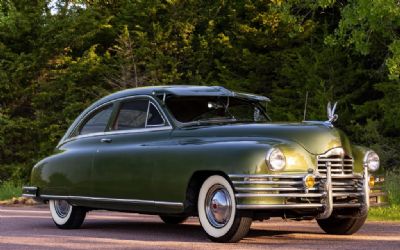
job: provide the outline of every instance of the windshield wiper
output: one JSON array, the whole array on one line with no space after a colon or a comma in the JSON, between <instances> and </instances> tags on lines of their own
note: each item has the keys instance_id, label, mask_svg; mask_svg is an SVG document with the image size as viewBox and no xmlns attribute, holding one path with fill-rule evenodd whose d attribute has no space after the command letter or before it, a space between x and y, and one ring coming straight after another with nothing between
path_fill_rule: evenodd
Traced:
<instances>
[{"instance_id":1,"label":"windshield wiper","mask_svg":"<svg viewBox=\"0 0 400 250\"><path fill-rule=\"evenodd\" d=\"M218 119L212 118L210 119L206 119L198 120L182 124L181 128L182 127L186 127L197 126L213 124L219 124L224 123L237 122L237 119L233 118Z\"/></svg>"}]
</instances>

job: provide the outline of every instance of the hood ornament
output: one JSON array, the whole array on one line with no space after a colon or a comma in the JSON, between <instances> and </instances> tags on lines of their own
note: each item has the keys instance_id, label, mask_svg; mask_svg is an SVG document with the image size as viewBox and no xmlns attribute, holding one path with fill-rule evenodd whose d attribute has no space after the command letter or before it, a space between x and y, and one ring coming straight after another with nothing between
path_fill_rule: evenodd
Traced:
<instances>
[{"instance_id":1,"label":"hood ornament","mask_svg":"<svg viewBox=\"0 0 400 250\"><path fill-rule=\"evenodd\" d=\"M328 120L326 122L331 124L337 120L338 119L338 115L336 113L335 115L335 111L337 106L337 102L334 103L333 107L331 106L331 102L328 102L327 107L327 112Z\"/></svg>"}]
</instances>

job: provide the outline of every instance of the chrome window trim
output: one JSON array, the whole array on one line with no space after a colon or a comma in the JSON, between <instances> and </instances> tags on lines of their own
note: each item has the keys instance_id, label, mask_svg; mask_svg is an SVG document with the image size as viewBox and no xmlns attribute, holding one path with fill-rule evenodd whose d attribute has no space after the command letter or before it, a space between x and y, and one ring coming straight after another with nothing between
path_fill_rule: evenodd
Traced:
<instances>
[{"instance_id":1,"label":"chrome window trim","mask_svg":"<svg viewBox=\"0 0 400 250\"><path fill-rule=\"evenodd\" d=\"M173 128L164 111L158 107L156 99L152 96L148 95L138 95L134 96L128 96L115 99L106 102L94 108L84 115L80 120L75 126L72 131L65 140L61 141L57 146L58 147L70 141L82 138L104 135L109 135L117 132L119 135L119 132L136 133L141 131L146 132L151 131L159 131L155 129L166 130L170 130ZM164 125L155 127L155 125L149 128L134 129L121 131L109 131L105 132L91 133L83 135L77 135L70 138L70 135L75 133L76 131L89 116L98 110L106 106L112 104L114 109L114 103L119 102L126 100L133 99L139 99L141 98L145 98L149 99L149 103L152 103L160 114L164 122ZM140 131L135 131L139 129ZM146 121L147 124L147 118Z\"/></svg>"},{"instance_id":2,"label":"chrome window trim","mask_svg":"<svg viewBox=\"0 0 400 250\"><path fill-rule=\"evenodd\" d=\"M149 116L149 113L151 102L152 101L148 100L148 104L146 113L145 128L147 128L147 124ZM118 116L117 117L118 119Z\"/></svg>"},{"instance_id":3,"label":"chrome window trim","mask_svg":"<svg viewBox=\"0 0 400 250\"><path fill-rule=\"evenodd\" d=\"M87 138L101 136L113 135L124 134L130 134L137 133L148 132L161 131L172 130L173 127L171 126L161 126L159 127L141 128L137 129L125 130L117 130L104 132L94 133L84 135L80 135L73 137L67 139L60 144L61 145L68 142L79 139L83 138Z\"/></svg>"},{"instance_id":4,"label":"chrome window trim","mask_svg":"<svg viewBox=\"0 0 400 250\"><path fill-rule=\"evenodd\" d=\"M86 124L90 119L88 119L91 115L96 113L98 111L109 105L111 105L112 110L109 119L108 117L108 122L111 117L113 112L114 107L114 103L112 102L108 102L103 104L102 104L92 110L85 115L74 128L70 134L73 134L78 131L76 130L81 130L82 128L81 126ZM95 133L94 133L89 133L87 134L84 135L95 134ZM106 128L108 123L107 121ZM99 132L95 132L97 133L101 133ZM80 133L80 131L77 132ZM80 135L79 133L78 136ZM87 119L89 120L86 120Z\"/></svg>"},{"instance_id":5,"label":"chrome window trim","mask_svg":"<svg viewBox=\"0 0 400 250\"><path fill-rule=\"evenodd\" d=\"M161 110L157 107L156 103L155 105L152 101L149 101L149 105L147 113L146 124L145 128L154 127L161 127L166 126L167 123L165 117L164 119L164 115L159 111ZM162 124L150 125L147 124L148 120L148 116L150 108L150 105L153 105L157 111L160 115L163 121L163 123ZM168 123L169 125L169 122Z\"/></svg>"},{"instance_id":6,"label":"chrome window trim","mask_svg":"<svg viewBox=\"0 0 400 250\"><path fill-rule=\"evenodd\" d=\"M89 201L110 202L114 202L125 203L141 205L158 205L175 207L179 208L183 208L183 203L179 202L158 201L148 200L132 199L110 198L99 197L79 196L70 196L48 195L40 195L40 198L45 199L50 199L74 200Z\"/></svg>"}]
</instances>

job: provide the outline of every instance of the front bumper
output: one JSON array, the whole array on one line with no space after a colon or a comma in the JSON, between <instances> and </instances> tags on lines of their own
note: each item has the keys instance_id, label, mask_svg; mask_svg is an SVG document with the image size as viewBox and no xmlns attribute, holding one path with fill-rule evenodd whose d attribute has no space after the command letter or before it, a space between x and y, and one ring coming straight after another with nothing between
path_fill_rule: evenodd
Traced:
<instances>
[{"instance_id":1,"label":"front bumper","mask_svg":"<svg viewBox=\"0 0 400 250\"><path fill-rule=\"evenodd\" d=\"M370 188L369 183L369 176L368 169L364 168L363 174L340 175L332 174L329 162L326 167L326 175L315 175L316 183L313 188L306 188L303 181L307 174L275 174L267 175L263 174L249 175L229 175L235 190L235 195L238 209L249 210L284 210L288 209L305 210L315 210L317 219L324 219L330 217L334 210L345 208L356 208L359 217L366 215L370 206L379 206L385 204L385 194L381 188L381 182L375 183L377 184L374 188Z\"/></svg>"}]
</instances>

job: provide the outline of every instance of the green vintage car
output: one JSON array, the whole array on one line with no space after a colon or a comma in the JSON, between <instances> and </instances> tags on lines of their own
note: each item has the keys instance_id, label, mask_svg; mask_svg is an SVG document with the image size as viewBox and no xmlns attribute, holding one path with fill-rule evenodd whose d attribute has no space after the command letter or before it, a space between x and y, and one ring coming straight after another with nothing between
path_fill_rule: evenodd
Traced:
<instances>
[{"instance_id":1,"label":"green vintage car","mask_svg":"<svg viewBox=\"0 0 400 250\"><path fill-rule=\"evenodd\" d=\"M260 220L278 217L300 220L314 219L325 232L333 234L353 234L364 224L370 206L384 204L384 197L380 189L382 180L374 178L370 173L379 169L379 157L375 152L365 147L352 145L344 133L332 125L332 121L337 117L329 107L329 121L305 121L298 123L274 123L270 121L266 108L269 99L262 96L233 92L222 87L188 86L164 86L129 89L104 97L89 107L75 120L57 146L54 154L37 163L32 170L31 185L23 188L24 195L49 203L51 215L58 228L67 229L80 227L88 210L102 209L159 215L165 223L180 223L190 216L198 216L202 227L211 240L219 242L237 242L246 235L253 220Z\"/></svg>"}]
</instances>

